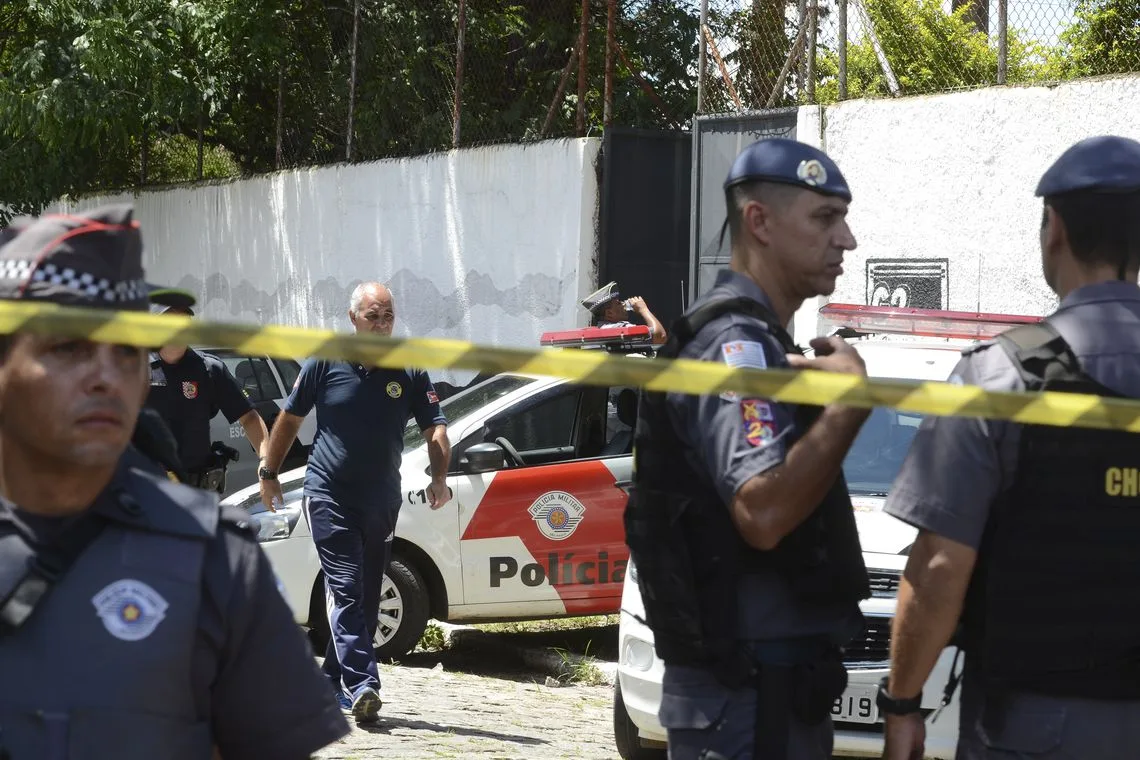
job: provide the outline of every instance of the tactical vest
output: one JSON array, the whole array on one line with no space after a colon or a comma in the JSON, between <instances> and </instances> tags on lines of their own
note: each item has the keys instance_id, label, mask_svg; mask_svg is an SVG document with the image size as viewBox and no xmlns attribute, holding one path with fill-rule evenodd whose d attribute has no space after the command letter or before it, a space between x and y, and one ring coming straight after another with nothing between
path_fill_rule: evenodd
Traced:
<instances>
[{"instance_id":1,"label":"tactical vest","mask_svg":"<svg viewBox=\"0 0 1140 760\"><path fill-rule=\"evenodd\" d=\"M743 683L753 668L738 643L738 584L745 573L777 572L804 603L855 603L871 595L845 479L839 474L820 506L772 551L755 550L742 539L708 475L694 468L685 457L684 448L667 415L664 393L642 391L635 434L633 483L624 516L626 535L657 653L665 663L705 667L730 686ZM709 321L729 312L743 313L763 321L787 352L802 353L770 311L753 299L742 297L711 301L674 324L659 356L674 359ZM795 420L798 431L807 430L821 412L820 407L798 406Z\"/></svg>"},{"instance_id":2,"label":"tactical vest","mask_svg":"<svg viewBox=\"0 0 1140 760\"><path fill-rule=\"evenodd\" d=\"M213 743L209 718L195 703L191 681L198 622L205 550L218 528L219 511L215 495L169 482L160 473L133 467L121 479L122 488L111 495L119 510L21 625L0 638L0 757L12 760L82 760L113 757L117 760L168 758L204 760L211 756ZM9 562L18 550L11 535L0 534L0 563Z\"/></svg>"},{"instance_id":3,"label":"tactical vest","mask_svg":"<svg viewBox=\"0 0 1140 760\"><path fill-rule=\"evenodd\" d=\"M962 647L989 691L1020 690L1063 696L1109 699L1140 699L1140 485L1140 435L1123 431L1025 424L1021 429L1019 459L1013 484L991 510L967 595L962 628ZM1121 397L1086 374L1064 339L1047 322L1011 329L997 339L1017 367L1029 391L1057 391Z\"/></svg>"}]
</instances>

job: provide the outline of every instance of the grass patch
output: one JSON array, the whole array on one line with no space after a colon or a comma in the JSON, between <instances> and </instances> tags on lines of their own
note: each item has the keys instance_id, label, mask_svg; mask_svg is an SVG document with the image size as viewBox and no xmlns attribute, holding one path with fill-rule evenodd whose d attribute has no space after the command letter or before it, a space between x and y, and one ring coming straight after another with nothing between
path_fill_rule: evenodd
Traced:
<instances>
[{"instance_id":1,"label":"grass patch","mask_svg":"<svg viewBox=\"0 0 1140 760\"><path fill-rule=\"evenodd\" d=\"M595 664L596 660L588 654L589 644L587 644L586 653L579 656L573 655L564 649L556 648L554 650L562 660L562 675L557 679L564 683L591 686L603 685L607 683L605 676Z\"/></svg>"},{"instance_id":2,"label":"grass patch","mask_svg":"<svg viewBox=\"0 0 1140 760\"><path fill-rule=\"evenodd\" d=\"M614 625L619 624L619 614L580 617L558 618L543 620L482 624L472 626L483 631L497 633L528 633L573 630Z\"/></svg>"},{"instance_id":3,"label":"grass patch","mask_svg":"<svg viewBox=\"0 0 1140 760\"><path fill-rule=\"evenodd\" d=\"M442 627L433 622L429 622L416 647L420 651L441 651L446 648L444 633Z\"/></svg>"}]
</instances>

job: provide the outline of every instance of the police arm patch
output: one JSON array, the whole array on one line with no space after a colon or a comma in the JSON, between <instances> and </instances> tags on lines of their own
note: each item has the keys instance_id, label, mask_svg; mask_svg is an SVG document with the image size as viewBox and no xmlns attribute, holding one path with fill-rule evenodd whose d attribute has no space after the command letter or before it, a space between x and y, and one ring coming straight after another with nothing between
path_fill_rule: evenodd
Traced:
<instances>
[{"instance_id":1,"label":"police arm patch","mask_svg":"<svg viewBox=\"0 0 1140 760\"><path fill-rule=\"evenodd\" d=\"M764 344L754 341L733 341L722 344L721 349L723 359L727 365L736 368L748 368L763 369L767 367Z\"/></svg>"},{"instance_id":2,"label":"police arm patch","mask_svg":"<svg viewBox=\"0 0 1140 760\"><path fill-rule=\"evenodd\" d=\"M740 403L742 426L745 439L750 446L757 447L765 445L776 437L777 430L770 404L762 399L743 399Z\"/></svg>"}]
</instances>

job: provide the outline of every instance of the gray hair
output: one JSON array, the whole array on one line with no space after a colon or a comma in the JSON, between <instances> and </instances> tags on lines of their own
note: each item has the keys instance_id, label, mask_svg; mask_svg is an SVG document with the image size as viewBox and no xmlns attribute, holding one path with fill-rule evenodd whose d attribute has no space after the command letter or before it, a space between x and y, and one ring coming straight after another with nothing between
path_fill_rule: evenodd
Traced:
<instances>
[{"instance_id":1,"label":"gray hair","mask_svg":"<svg viewBox=\"0 0 1140 760\"><path fill-rule=\"evenodd\" d=\"M357 285L353 290L350 296L349 312L355 317L359 312L360 306L366 291L371 288L377 287L387 289L386 285L378 281L365 281Z\"/></svg>"}]
</instances>

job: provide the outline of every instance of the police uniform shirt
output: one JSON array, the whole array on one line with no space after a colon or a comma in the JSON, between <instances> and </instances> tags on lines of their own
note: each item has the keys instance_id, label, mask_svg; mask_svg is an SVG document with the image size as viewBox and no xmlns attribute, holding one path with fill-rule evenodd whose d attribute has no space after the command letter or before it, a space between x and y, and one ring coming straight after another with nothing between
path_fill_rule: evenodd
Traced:
<instances>
[{"instance_id":1,"label":"police uniform shirt","mask_svg":"<svg viewBox=\"0 0 1140 760\"><path fill-rule=\"evenodd\" d=\"M795 406L753 398L741 398L732 393L703 396L669 393L666 401L671 422L685 445L686 456L697 471L707 473L722 502L729 506L743 483L781 464L792 441L801 435L794 423ZM774 574L750 574L740 588L742 635L750 640L831 634L845 641L859 617L858 605L807 606L795 598L784 582ZM784 349L763 323L747 315L726 314L710 322L683 349L679 358L715 361L735 367L788 367ZM772 309L769 298L751 279L727 269L719 273L713 288L690 311L710 300L746 296Z\"/></svg>"},{"instance_id":2,"label":"police uniform shirt","mask_svg":"<svg viewBox=\"0 0 1140 760\"><path fill-rule=\"evenodd\" d=\"M1020 426L1008 421L963 417L928 417L923 421L887 499L884 511L914 526L979 550L991 506L1002 492L1012 485L1017 465ZM1086 373L1113 391L1140 399L1140 290L1135 283L1112 281L1082 287L1071 292L1048 319L1072 349ZM1022 391L1025 385L1004 350L992 340L963 355L950 380L998 391Z\"/></svg>"},{"instance_id":3,"label":"police uniform shirt","mask_svg":"<svg viewBox=\"0 0 1140 760\"><path fill-rule=\"evenodd\" d=\"M327 680L317 667L308 644L279 591L270 563L252 535L222 522L205 550L202 574L202 592L189 686L198 715L209 716L214 742L225 760L304 757L346 735L348 728ZM111 494L126 479L128 466L153 471L137 452L126 453L111 484L90 507L116 525L147 523L147 509L170 509L170 502L156 504L140 503L131 511ZM21 510L0 498L0 534L18 531L35 546L50 540L75 517L46 517ZM98 684L76 683L72 673L52 673L49 665L42 674L76 692L78 707L90 693L99 693ZM97 615L95 606L87 604L74 615ZM98 641L91 641L89 656L98 657ZM120 643L108 637L108 646Z\"/></svg>"},{"instance_id":4,"label":"police uniform shirt","mask_svg":"<svg viewBox=\"0 0 1140 760\"><path fill-rule=\"evenodd\" d=\"M151 364L151 386L146 404L162 416L178 444L178 453L187 472L199 472L206 468L211 457L211 444L210 421L220 411L231 425L254 408L229 370L221 360L209 354L187 349L181 360L174 364L169 364L156 355Z\"/></svg>"},{"instance_id":5,"label":"police uniform shirt","mask_svg":"<svg viewBox=\"0 0 1140 760\"><path fill-rule=\"evenodd\" d=\"M402 501L399 471L404 444L403 437L408 420L414 415L421 430L447 421L439 407L439 399L427 374L421 370L369 369L345 362L310 359L304 363L284 408L291 414L305 417L315 406L317 411L317 429L306 471L304 489L306 496L315 500L327 500L348 508L378 504L394 510Z\"/></svg>"}]
</instances>

